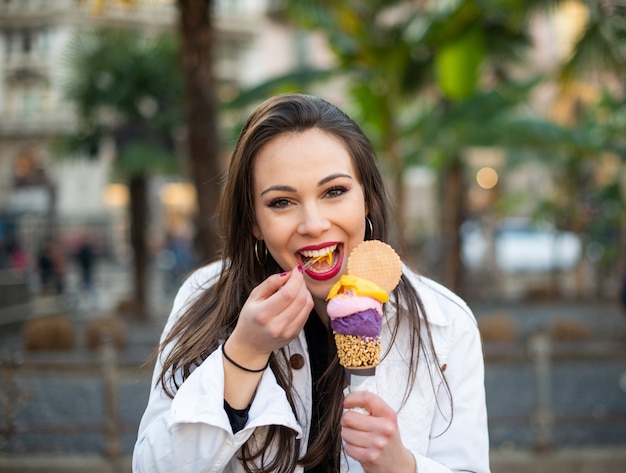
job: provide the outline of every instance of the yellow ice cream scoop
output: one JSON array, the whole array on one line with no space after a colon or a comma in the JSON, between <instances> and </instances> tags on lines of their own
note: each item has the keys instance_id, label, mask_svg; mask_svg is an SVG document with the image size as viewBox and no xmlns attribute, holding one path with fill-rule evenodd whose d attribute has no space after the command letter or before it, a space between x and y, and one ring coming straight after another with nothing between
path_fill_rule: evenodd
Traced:
<instances>
[{"instance_id":1,"label":"yellow ice cream scoop","mask_svg":"<svg viewBox=\"0 0 626 473\"><path fill-rule=\"evenodd\" d=\"M331 288L327 296L327 300L340 294L345 293L350 293L356 296L366 296L371 297L383 303L388 302L389 296L387 292L375 283L369 280L352 275L348 274L341 276L340 280Z\"/></svg>"}]
</instances>

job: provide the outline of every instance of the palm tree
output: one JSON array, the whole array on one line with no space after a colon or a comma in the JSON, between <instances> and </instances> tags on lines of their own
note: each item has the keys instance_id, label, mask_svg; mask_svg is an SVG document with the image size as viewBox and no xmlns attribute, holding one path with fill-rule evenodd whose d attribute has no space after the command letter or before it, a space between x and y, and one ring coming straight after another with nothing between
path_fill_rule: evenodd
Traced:
<instances>
[{"instance_id":1,"label":"palm tree","mask_svg":"<svg viewBox=\"0 0 626 473\"><path fill-rule=\"evenodd\" d=\"M551 206L561 217L561 223L570 229L585 236L592 248L600 242L604 249L603 256L596 264L598 271L597 295L607 286L602 282L611 272L608 266L622 272L626 255L619 251L623 248L626 229L622 211L615 213L614 209L623 209L626 198L624 189L618 185L620 172L614 176L615 180L598 187L591 177L592 172L599 167L600 157L607 152L622 162L626 162L624 135L623 99L626 89L623 78L626 73L626 4L622 1L607 1L581 0L575 4L581 17L585 19L569 55L555 70L555 79L560 88L555 107L557 120L570 128L576 137L560 160L556 161L555 171L560 174L560 182L564 183L562 200L549 202ZM588 214L590 208L594 209L592 219ZM590 142L595 146L584 146ZM606 212L602 209L613 209Z\"/></svg>"},{"instance_id":2,"label":"palm tree","mask_svg":"<svg viewBox=\"0 0 626 473\"><path fill-rule=\"evenodd\" d=\"M178 12L178 33L180 41L180 60L173 70L182 75L184 87L184 111L187 137L185 151L189 162L190 174L196 188L197 208L195 245L200 260L206 262L216 258L218 251L218 242L214 219L221 183L219 177L221 172L220 153L220 142L218 122L218 105L215 92L217 81L213 69L213 63L215 44L215 29L213 23L213 0L176 0ZM100 14L108 4L121 4L131 9L139 4L139 0L93 0L93 11Z\"/></svg>"},{"instance_id":3,"label":"palm tree","mask_svg":"<svg viewBox=\"0 0 626 473\"><path fill-rule=\"evenodd\" d=\"M187 134L187 150L193 182L196 188L198 211L196 221L196 244L201 260L207 262L215 258L218 254L219 243L214 218L221 187L220 176L222 169L220 161L220 153L221 147L218 123L218 103L216 97L217 80L213 70L215 42L215 30L213 24L213 0L177 0L179 15L179 34L181 41L182 76L184 81L186 130Z\"/></svg>"},{"instance_id":4,"label":"palm tree","mask_svg":"<svg viewBox=\"0 0 626 473\"><path fill-rule=\"evenodd\" d=\"M626 190L623 181L626 170L626 125L625 102L623 97L618 97L605 90L597 101L580 107L575 120L569 128L570 133L569 146L562 147L555 155L553 170L561 183L559 196L552 196L543 202L538 212L549 212L559 226L580 234L587 244L589 261L596 274L594 280L596 297L607 297L606 289L611 286L610 281L620 277L626 262ZM579 284L582 289L582 273L579 277Z\"/></svg>"},{"instance_id":5,"label":"palm tree","mask_svg":"<svg viewBox=\"0 0 626 473\"><path fill-rule=\"evenodd\" d=\"M601 84L607 75L621 79L626 71L626 47L624 41L626 37L626 4L620 0L608 1L578 0L586 13L586 20L579 35L572 48L572 53L563 64L559 72L559 80L566 87L574 82L582 80L599 80ZM620 81L622 92L624 91L624 82Z\"/></svg>"},{"instance_id":6,"label":"palm tree","mask_svg":"<svg viewBox=\"0 0 626 473\"><path fill-rule=\"evenodd\" d=\"M181 84L177 66L177 45L171 36L147 37L127 31L102 30L77 36L68 49L68 80L65 86L65 93L68 100L75 104L80 121L76 134L61 138L58 146L65 154L78 152L96 158L103 138L112 137L116 146L114 172L127 183L129 188L130 240L133 253L133 275L136 316L141 322L148 319L146 291L146 272L149 256L146 234L148 223L147 185L149 176L158 172L171 172L177 169L178 163L174 151L173 133L181 124Z\"/></svg>"},{"instance_id":7,"label":"palm tree","mask_svg":"<svg viewBox=\"0 0 626 473\"><path fill-rule=\"evenodd\" d=\"M449 287L459 291L461 274L459 229L465 215L465 203L463 150L479 142L484 144L487 136L483 119L490 119L489 112L501 118L517 108L523 98L517 94L518 101L504 100L493 102L495 91L511 82L509 69L530 43L527 28L529 16L538 8L544 8L560 3L535 0L516 0L505 2L482 2L475 0L448 2L389 0L360 1L302 0L298 2L283 2L283 7L302 25L325 32L338 61L338 69L350 78L348 89L358 118L380 151L384 169L392 178L396 204L397 244L404 248L404 211L403 178L406 167L417 159L424 161L435 155L440 178L443 252L442 278ZM507 108L494 111L494 104ZM502 137L491 138L503 143ZM469 104L474 108L467 113ZM518 90L529 90L523 86Z\"/></svg>"}]
</instances>

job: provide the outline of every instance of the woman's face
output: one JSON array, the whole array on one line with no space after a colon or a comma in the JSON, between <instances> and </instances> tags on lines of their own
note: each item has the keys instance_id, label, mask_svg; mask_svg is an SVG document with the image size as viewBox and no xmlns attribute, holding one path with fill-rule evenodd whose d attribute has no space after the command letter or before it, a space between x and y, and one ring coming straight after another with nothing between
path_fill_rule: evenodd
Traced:
<instances>
[{"instance_id":1,"label":"woman's face","mask_svg":"<svg viewBox=\"0 0 626 473\"><path fill-rule=\"evenodd\" d=\"M366 209L363 189L357 178L351 157L342 141L330 134L315 128L299 133L286 133L278 136L264 146L257 154L254 167L254 200L256 220L255 237L264 240L269 252L283 269L288 270L319 256L325 256L304 272L308 287L314 297L324 299L332 286L346 270L347 256L354 247L364 240Z\"/></svg>"}]
</instances>

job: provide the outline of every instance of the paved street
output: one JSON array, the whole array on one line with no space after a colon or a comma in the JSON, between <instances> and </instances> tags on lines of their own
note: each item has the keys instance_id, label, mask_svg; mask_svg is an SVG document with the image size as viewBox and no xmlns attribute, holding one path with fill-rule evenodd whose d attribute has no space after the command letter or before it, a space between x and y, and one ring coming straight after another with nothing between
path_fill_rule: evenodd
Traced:
<instances>
[{"instance_id":1,"label":"paved street","mask_svg":"<svg viewBox=\"0 0 626 473\"><path fill-rule=\"evenodd\" d=\"M549 369L548 399L554 427L544 432L556 451L581 448L626 448L626 343L623 337L626 319L616 306L609 304L559 303L492 303L476 302L471 304L479 320L495 313L506 313L515 320L520 333L518 342L505 344L486 344L486 386L492 451L502 454L531 451L538 438L532 424L537 392L537 371L526 355L525 341L533 333L547 328L556 320L566 317L592 326L592 338L583 343L559 345ZM15 371L4 371L1 380L2 425L4 435L0 440L0 454L16 456L26 454L98 455L107 449L107 438L103 430L105 419L105 389L97 354L80 347L69 353L43 355L23 352L18 326L0 328L0 341L5 359L17 351L22 367ZM147 401L150 369L142 365L157 341L171 302L171 294L158 287L152 293L157 315L149 326L128 324L130 343L121 354L117 393L122 453L128 455L132 451L138 422ZM128 284L123 268L110 268L100 279L100 293L96 301L82 300L75 306L75 319L78 330L90 317L114 311L115 301L125 294ZM161 284L155 275L153 285ZM13 408L6 411L8 401Z\"/></svg>"},{"instance_id":2,"label":"paved street","mask_svg":"<svg viewBox=\"0 0 626 473\"><path fill-rule=\"evenodd\" d=\"M15 422L16 430L10 438L1 441L2 451L10 453L43 452L68 453L96 453L104 450L105 440L100 429L105 419L102 381L98 372L64 372L58 369L30 371L16 375L15 399L16 411ZM623 381L626 364L624 359L616 360L560 362L553 366L551 386L555 425L551 435L555 448L587 446L607 446L626 445L626 393L620 385ZM533 377L531 367L525 363L492 363L487 364L486 377L487 396L491 426L490 431L492 448L504 451L533 449L534 437L530 423L533 410ZM127 367L122 370L118 387L119 414L125 434L123 438L123 448L126 453L131 452L138 420L145 406L149 385L148 370Z\"/></svg>"}]
</instances>

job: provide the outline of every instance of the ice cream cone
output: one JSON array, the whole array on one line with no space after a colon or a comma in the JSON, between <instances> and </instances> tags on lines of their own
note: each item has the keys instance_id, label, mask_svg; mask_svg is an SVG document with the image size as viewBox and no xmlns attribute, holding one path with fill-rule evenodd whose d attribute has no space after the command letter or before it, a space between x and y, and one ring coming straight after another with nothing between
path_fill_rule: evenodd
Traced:
<instances>
[{"instance_id":1,"label":"ice cream cone","mask_svg":"<svg viewBox=\"0 0 626 473\"><path fill-rule=\"evenodd\" d=\"M343 276L328 293L328 312L333 330L340 364L345 368L350 379L348 391L365 390L376 392L375 377L376 366L380 363L381 345L380 331L382 326L382 304L389 300L389 293L397 286L402 273L402 262L391 246L377 240L370 240L362 243L352 250L347 263L348 274Z\"/></svg>"}]
</instances>

